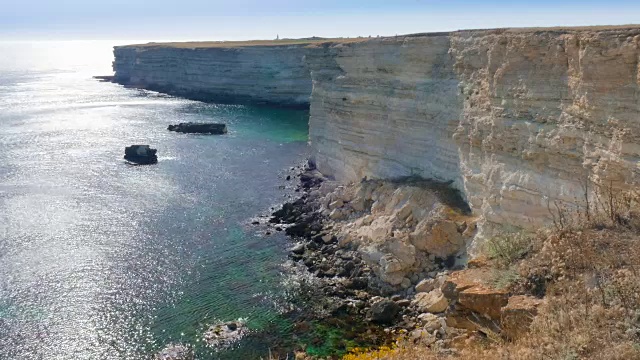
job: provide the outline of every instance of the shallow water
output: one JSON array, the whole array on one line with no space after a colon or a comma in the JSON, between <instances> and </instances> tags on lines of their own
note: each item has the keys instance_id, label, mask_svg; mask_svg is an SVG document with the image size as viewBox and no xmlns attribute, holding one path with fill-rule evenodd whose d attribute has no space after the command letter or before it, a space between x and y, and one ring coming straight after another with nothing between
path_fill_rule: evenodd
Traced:
<instances>
[{"instance_id":1,"label":"shallow water","mask_svg":"<svg viewBox=\"0 0 640 360\"><path fill-rule=\"evenodd\" d=\"M266 238L250 222L250 218L283 201L289 190L280 189L286 171L307 154L308 112L304 111L197 103L95 81L90 76L110 74L111 48L116 42L0 43L0 162L0 359L144 359L171 341L193 344L207 358L253 358L266 355L272 338L288 338L292 325L278 313L277 295L282 291L280 265L285 259L286 239L279 233ZM199 341L206 325L219 320L226 321L244 317L256 335L231 352L215 353L204 349ZM226 136L196 136L166 132L167 124L186 121L218 121L227 123L231 133ZM145 167L127 166L122 159L125 146L136 143L149 144L158 149L159 164Z\"/></svg>"}]
</instances>

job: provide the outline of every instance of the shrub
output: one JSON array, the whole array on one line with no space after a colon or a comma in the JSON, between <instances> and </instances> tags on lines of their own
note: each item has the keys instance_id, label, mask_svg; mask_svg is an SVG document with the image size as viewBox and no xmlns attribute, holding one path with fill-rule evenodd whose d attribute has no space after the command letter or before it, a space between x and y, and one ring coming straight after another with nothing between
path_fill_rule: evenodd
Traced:
<instances>
[{"instance_id":1,"label":"shrub","mask_svg":"<svg viewBox=\"0 0 640 360\"><path fill-rule=\"evenodd\" d=\"M483 246L483 253L494 262L497 267L502 268L507 268L512 265L517 261L525 257L532 247L532 237L521 231L519 232L502 232L491 238L486 241Z\"/></svg>"},{"instance_id":2,"label":"shrub","mask_svg":"<svg viewBox=\"0 0 640 360\"><path fill-rule=\"evenodd\" d=\"M521 281L522 279L514 265L506 269L494 269L491 280L491 286L497 289L509 289L515 284Z\"/></svg>"}]
</instances>

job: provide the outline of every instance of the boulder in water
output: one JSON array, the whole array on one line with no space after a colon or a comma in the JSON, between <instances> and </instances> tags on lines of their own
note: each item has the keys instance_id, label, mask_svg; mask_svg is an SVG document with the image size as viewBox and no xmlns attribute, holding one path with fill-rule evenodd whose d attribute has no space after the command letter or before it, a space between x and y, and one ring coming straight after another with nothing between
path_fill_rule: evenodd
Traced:
<instances>
[{"instance_id":1,"label":"boulder in water","mask_svg":"<svg viewBox=\"0 0 640 360\"><path fill-rule=\"evenodd\" d=\"M125 148L125 154L124 159L132 163L141 165L154 164L158 162L156 152L157 154L157 149L151 149L149 145L132 145Z\"/></svg>"},{"instance_id":2,"label":"boulder in water","mask_svg":"<svg viewBox=\"0 0 640 360\"><path fill-rule=\"evenodd\" d=\"M249 332L244 319L240 319L236 321L224 322L213 325L204 333L204 341L209 346L218 349L218 350L227 348L238 342L241 339Z\"/></svg>"},{"instance_id":3,"label":"boulder in water","mask_svg":"<svg viewBox=\"0 0 640 360\"><path fill-rule=\"evenodd\" d=\"M227 128L226 124L214 123L197 123L189 122L187 123L182 123L175 125L169 125L167 130L171 131L183 133L204 134L208 134L221 135L227 133Z\"/></svg>"}]
</instances>

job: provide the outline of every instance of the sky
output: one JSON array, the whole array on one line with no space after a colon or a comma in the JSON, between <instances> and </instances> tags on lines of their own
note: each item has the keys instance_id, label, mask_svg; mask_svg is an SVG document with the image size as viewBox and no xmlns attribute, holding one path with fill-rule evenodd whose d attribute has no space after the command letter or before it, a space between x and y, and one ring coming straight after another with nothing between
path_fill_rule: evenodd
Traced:
<instances>
[{"instance_id":1,"label":"sky","mask_svg":"<svg viewBox=\"0 0 640 360\"><path fill-rule=\"evenodd\" d=\"M419 0L236 0L229 1L214 0L0 0L0 40L54 40L129 39L168 40L235 40L309 37L309 36L336 37L376 36L482 28L519 27L636 24L640 23L640 0L618 0L600 1L582 0L486 1L452 0L447 1Z\"/></svg>"}]
</instances>

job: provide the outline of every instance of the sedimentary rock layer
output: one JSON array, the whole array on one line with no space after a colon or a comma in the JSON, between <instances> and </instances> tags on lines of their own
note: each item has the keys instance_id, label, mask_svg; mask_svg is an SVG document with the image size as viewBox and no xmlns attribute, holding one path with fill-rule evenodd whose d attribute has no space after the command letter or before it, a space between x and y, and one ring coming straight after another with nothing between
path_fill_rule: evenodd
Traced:
<instances>
[{"instance_id":1,"label":"sedimentary rock layer","mask_svg":"<svg viewBox=\"0 0 640 360\"><path fill-rule=\"evenodd\" d=\"M446 35L396 38L387 38L352 44L340 44L317 49L307 56L314 82L311 106L310 133L320 170L341 180L359 180L364 176L383 178L417 175L462 183L459 163L458 146L451 140L462 115L462 99L459 95L459 84L449 52L451 39Z\"/></svg>"},{"instance_id":2,"label":"sedimentary rock layer","mask_svg":"<svg viewBox=\"0 0 640 360\"><path fill-rule=\"evenodd\" d=\"M115 81L122 84L153 90L198 100L228 103L246 103L267 104L294 107L308 107L312 86L309 72L303 60L305 49L301 44L280 46L218 47L186 48L163 46L130 46L116 47L114 51L115 59L113 66L115 73Z\"/></svg>"}]
</instances>

